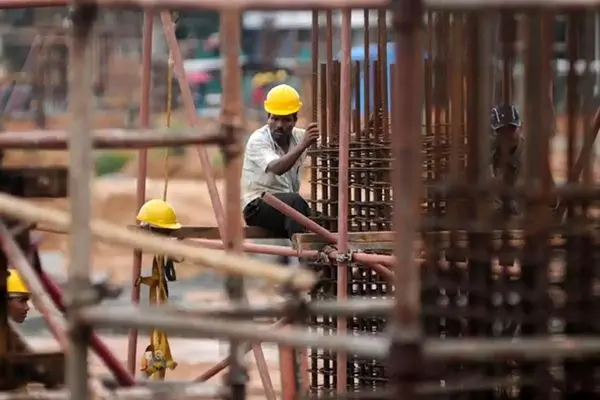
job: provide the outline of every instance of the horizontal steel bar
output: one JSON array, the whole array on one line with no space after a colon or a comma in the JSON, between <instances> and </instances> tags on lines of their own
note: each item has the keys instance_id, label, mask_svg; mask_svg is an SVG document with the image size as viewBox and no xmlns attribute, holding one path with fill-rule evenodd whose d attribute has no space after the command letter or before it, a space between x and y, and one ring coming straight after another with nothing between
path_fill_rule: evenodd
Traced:
<instances>
[{"instance_id":1,"label":"horizontal steel bar","mask_svg":"<svg viewBox=\"0 0 600 400\"><path fill-rule=\"evenodd\" d=\"M389 8L389 0L288 0L284 2L278 2L271 0L231 0L227 1L215 0L88 0L81 3L96 3L101 6L126 7L161 8L167 7L174 8L202 8L218 10L237 9L248 10L252 9L269 10L293 10L361 8ZM425 7L432 9L477 9L539 7L549 8L558 7L567 8L596 7L600 5L599 0L458 0L424 0ZM67 0L0 0L0 9L48 7L58 7L65 6L70 2Z\"/></svg>"},{"instance_id":2,"label":"horizontal steel bar","mask_svg":"<svg viewBox=\"0 0 600 400\"><path fill-rule=\"evenodd\" d=\"M289 302L285 301L274 303L255 305L243 303L238 304L232 303L221 305L208 305L205 307L198 306L188 307L181 307L180 312L205 316L224 318L249 318L272 317L280 317L285 316L290 313L337 316L344 317L364 315L373 316L383 316L388 315L394 304L394 300L390 299L364 299L354 298L342 301L316 301L296 306L293 301ZM113 306L120 308L122 306Z\"/></svg>"},{"instance_id":3,"label":"horizontal steel bar","mask_svg":"<svg viewBox=\"0 0 600 400\"><path fill-rule=\"evenodd\" d=\"M106 130L98 130L93 132L93 146L97 149L109 149L122 148L135 149L157 147L166 147L203 144L218 144L225 143L227 138L219 132L209 133L200 133L197 128L178 132L163 130L140 130L108 129ZM63 150L67 149L69 132L56 130L35 130L24 132L4 132L0 134L0 149L30 149Z\"/></svg>"},{"instance_id":4,"label":"horizontal steel bar","mask_svg":"<svg viewBox=\"0 0 600 400\"><path fill-rule=\"evenodd\" d=\"M241 256L226 254L214 250L204 249L168 239L155 233L136 231L102 220L92 220L91 225L92 233L97 240L107 243L129 247L154 254L162 254L178 258L185 258L188 262L198 264L204 267L216 270L221 273L263 279L276 284L286 284L299 290L309 290L316 284L317 279L314 273L304 268L295 268L291 269ZM69 229L71 222L70 215L64 212L54 208L41 207L16 197L0 192L0 214L8 216L28 222L39 222L64 230Z\"/></svg>"},{"instance_id":5,"label":"horizontal steel bar","mask_svg":"<svg viewBox=\"0 0 600 400\"><path fill-rule=\"evenodd\" d=\"M349 335L325 336L297 329L288 329L284 331L268 330L261 329L263 325L245 322L235 322L204 316L183 318L172 307L136 307L132 306L115 309L100 306L82 310L80 316L85 322L95 325L111 327L152 329L156 327L171 331L183 336L219 338L228 337L246 341L272 342L295 347L307 347L328 349L334 351L344 351L354 355L383 359L387 354L389 338L383 336ZM425 339L423 346L423 351L426 358L434 360L457 361L520 360L536 360L576 358L600 354L600 337L552 337L492 339L480 338L446 339Z\"/></svg>"},{"instance_id":6,"label":"horizontal steel bar","mask_svg":"<svg viewBox=\"0 0 600 400\"><path fill-rule=\"evenodd\" d=\"M108 309L103 305L82 310L79 315L82 320L94 326L149 329L158 328L183 336L222 339L226 337L248 342L271 342L293 347L301 347L322 348L334 351L341 351L361 356L382 359L387 356L388 340L382 337L340 335L334 336L324 336L298 329L274 330L265 330L264 325L247 322L230 321L203 316L182 318L180 313L170 307L147 307L123 306L118 309Z\"/></svg>"},{"instance_id":7,"label":"horizontal steel bar","mask_svg":"<svg viewBox=\"0 0 600 400\"><path fill-rule=\"evenodd\" d=\"M101 6L134 6L146 8L203 8L216 10L239 9L259 9L263 10L274 9L291 10L361 8L381 8L388 7L390 1L386 0L287 0L284 2L278 2L271 0L232 0L228 1L214 0L81 0L80 3L95 3ZM51 7L65 6L69 4L69 0L0 0L0 8L18 8Z\"/></svg>"},{"instance_id":8,"label":"horizontal steel bar","mask_svg":"<svg viewBox=\"0 0 600 400\"><path fill-rule=\"evenodd\" d=\"M587 357L600 354L600 337L584 336L579 337L557 336L556 337L514 338L499 339L473 338L441 340L434 339L425 341L424 355L431 359L450 361L479 361L502 360L542 360Z\"/></svg>"},{"instance_id":9,"label":"horizontal steel bar","mask_svg":"<svg viewBox=\"0 0 600 400\"><path fill-rule=\"evenodd\" d=\"M438 9L444 9L449 8L456 9L460 8L467 9L484 9L488 10L491 8L505 8L544 7L544 8L561 7L567 7L571 8L582 7L596 7L600 5L599 0L505 0L507 1L499 0L424 0L424 3L427 8Z\"/></svg>"},{"instance_id":10,"label":"horizontal steel bar","mask_svg":"<svg viewBox=\"0 0 600 400\"><path fill-rule=\"evenodd\" d=\"M213 384L199 383L180 383L176 385L152 385L152 387L144 387L138 386L131 388L119 388L113 391L109 391L109 399L121 399L126 400L162 398L193 399L205 398L208 399L219 398L227 393L227 388L218 387ZM30 400L34 399L45 400L53 400L72 399L69 391L65 389L59 390L33 390L26 392L0 393L0 400Z\"/></svg>"}]
</instances>

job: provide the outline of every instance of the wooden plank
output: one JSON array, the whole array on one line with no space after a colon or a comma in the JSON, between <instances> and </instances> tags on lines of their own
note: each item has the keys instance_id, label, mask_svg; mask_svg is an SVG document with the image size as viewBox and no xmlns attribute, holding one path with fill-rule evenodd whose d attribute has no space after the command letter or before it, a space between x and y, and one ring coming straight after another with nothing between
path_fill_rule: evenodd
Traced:
<instances>
[{"instance_id":1,"label":"wooden plank","mask_svg":"<svg viewBox=\"0 0 600 400\"><path fill-rule=\"evenodd\" d=\"M352 232L348 234L349 247L354 249L376 251L384 251L388 252L393 250L393 243L394 231L381 231L379 232ZM330 243L320 236L312 233L302 233L294 235L292 242L295 250L320 250Z\"/></svg>"},{"instance_id":2,"label":"wooden plank","mask_svg":"<svg viewBox=\"0 0 600 400\"><path fill-rule=\"evenodd\" d=\"M378 252L393 252L393 243L394 231L381 231L379 232L352 232L348 234L349 247L358 250ZM294 249L303 251L308 250L321 250L330 243L319 235L311 233L295 234L292 241ZM427 242L434 239L438 243L440 248L447 248L450 244L450 231L432 231L434 232L423 233L414 245L416 249L424 249ZM524 232L521 230L510 230L510 245L517 247L522 247L524 243ZM457 231L457 248L468 248L467 236L465 231ZM548 238L550 246L559 246L564 244L564 238L557 235ZM492 244L495 248L499 248L501 244L501 231L495 231L492 236Z\"/></svg>"}]
</instances>

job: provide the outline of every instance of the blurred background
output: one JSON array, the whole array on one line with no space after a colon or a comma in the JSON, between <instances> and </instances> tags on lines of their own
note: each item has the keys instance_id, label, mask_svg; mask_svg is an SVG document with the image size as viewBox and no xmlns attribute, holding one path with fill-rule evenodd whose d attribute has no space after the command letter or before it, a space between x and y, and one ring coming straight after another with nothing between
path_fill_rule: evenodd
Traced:
<instances>
[{"instance_id":1,"label":"blurred background","mask_svg":"<svg viewBox=\"0 0 600 400\"><path fill-rule=\"evenodd\" d=\"M0 10L0 123L4 130L23 131L38 128L63 129L68 127L67 104L68 79L67 8L53 8ZM300 116L300 124L304 124L311 113L311 12L281 12L245 12L239 22L242 28L242 53L239 58L242 68L245 131L249 134L266 120L261 106L266 92L274 85L287 82L301 93L305 105ZM102 10L93 47L93 80L96 112L94 122L95 128L135 128L138 124L141 60L142 11L132 10ZM176 29L201 128L216 129L221 100L221 60L219 48L219 14L211 11L188 10L177 14L178 20ZM171 180L168 197L184 224L216 226L206 187L202 181L204 175L194 147L149 151L147 197L161 197L165 176ZM94 211L97 216L120 223L133 221L135 210L136 151L95 151L96 177L94 184ZM159 18L154 23L152 58L152 125L157 128L166 126L169 51ZM562 130L566 99L566 20L558 14L553 51L556 64L554 83L549 93L556 111L557 129ZM595 14L593 24L583 24L577 30L579 51L592 61L578 71L593 79L595 99L600 85L599 63L600 55L600 18ZM352 14L352 61L377 60L377 13L370 18L370 26L365 28L362 9ZM129 251L117 252L95 243L94 265L115 273L115 278L128 277L132 257ZM62 151L8 151L4 160L7 166L66 164L67 154ZM187 126L177 84L174 79L171 128L175 130ZM64 253L67 243L61 236L49 234L43 245L49 250ZM513 72L515 88L523 88L522 51L517 51ZM492 74L497 99L502 91L501 57L497 48L497 72ZM333 14L333 55L339 55L339 14ZM221 154L210 149L210 158L217 175L222 175ZM364 29L370 29L371 46L365 55ZM387 45L387 64L395 62L394 48ZM66 201L44 199L56 206L66 208ZM326 45L319 44L319 59L325 60ZM522 106L522 91L516 90L515 104ZM320 38L325 38L325 19L322 15ZM303 184L305 197L310 197L310 186ZM169 162L165 168L164 158L168 150ZM585 79L582 84L590 85L590 79Z\"/></svg>"}]
</instances>

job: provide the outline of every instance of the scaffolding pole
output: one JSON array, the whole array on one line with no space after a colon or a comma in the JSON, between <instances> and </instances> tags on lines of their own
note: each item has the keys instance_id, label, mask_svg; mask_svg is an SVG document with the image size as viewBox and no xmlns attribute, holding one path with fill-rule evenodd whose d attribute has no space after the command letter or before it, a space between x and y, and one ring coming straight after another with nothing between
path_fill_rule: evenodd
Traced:
<instances>
[{"instance_id":1,"label":"scaffolding pole","mask_svg":"<svg viewBox=\"0 0 600 400\"><path fill-rule=\"evenodd\" d=\"M72 397L84 399L89 397L88 386L88 346L91 330L77 317L80 310L86 303L86 293L90 288L90 275L92 236L90 228L91 214L91 183L93 172L92 138L91 133L92 112L91 57L90 53L94 27L98 11L97 4L83 4L75 0L71 4L72 40L69 63L70 80L69 89L69 105L72 121L69 143L69 201L71 211L69 245L70 266L68 270L67 301L66 308L70 346L67 352L66 381Z\"/></svg>"},{"instance_id":2,"label":"scaffolding pole","mask_svg":"<svg viewBox=\"0 0 600 400\"><path fill-rule=\"evenodd\" d=\"M139 123L141 128L148 128L150 125L150 103L152 60L152 35L154 20L154 10L145 10L143 18L142 37L142 69L141 73L140 96ZM146 200L146 187L148 154L147 149L141 149L137 155L136 199L136 209L139 210ZM136 248L133 252L133 260L131 280L131 300L133 304L139 304L140 298L140 286L136 284L141 275L142 261L142 251ZM128 345L127 366L128 370L132 375L136 372L138 334L137 330L133 329L128 333Z\"/></svg>"}]
</instances>

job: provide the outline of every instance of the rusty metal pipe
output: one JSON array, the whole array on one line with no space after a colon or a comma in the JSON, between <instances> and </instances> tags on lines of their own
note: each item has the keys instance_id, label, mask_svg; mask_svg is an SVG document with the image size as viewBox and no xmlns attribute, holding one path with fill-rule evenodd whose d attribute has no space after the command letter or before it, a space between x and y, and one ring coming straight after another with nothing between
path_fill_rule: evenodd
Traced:
<instances>
[{"instance_id":1,"label":"rusty metal pipe","mask_svg":"<svg viewBox=\"0 0 600 400\"><path fill-rule=\"evenodd\" d=\"M326 336L291 327L284 330L263 329L264 325L255 323L204 317L192 317L182 318L173 311L171 307L124 307L108 310L104 307L94 306L80 311L79 316L92 326L101 326L119 328L135 326L143 329L157 327L181 336L216 338L226 337L249 342L271 342L293 347L316 347L343 352L350 352L357 356L373 357L380 359L388 353L388 341L381 337L346 335Z\"/></svg>"},{"instance_id":2,"label":"rusty metal pipe","mask_svg":"<svg viewBox=\"0 0 600 400\"><path fill-rule=\"evenodd\" d=\"M288 247L272 245L263 245L246 242L242 244L242 251L249 253L260 254L266 254L280 256L297 257L303 259L315 259L321 254L315 250L295 250ZM368 266L390 281L393 277L393 272L388 268L378 262L390 262L390 256L375 254L360 254L368 257L366 258L369 260ZM222 241L207 239L187 239L196 243L203 247L222 250L225 246ZM340 253L338 251L333 251L325 254L334 262ZM352 257L356 257L357 253Z\"/></svg>"},{"instance_id":3,"label":"rusty metal pipe","mask_svg":"<svg viewBox=\"0 0 600 400\"><path fill-rule=\"evenodd\" d=\"M307 229L312 232L323 237L332 244L338 242L338 235L329 231L307 217L303 215L269 193L267 193L263 196L263 200L268 204L279 211L302 225ZM374 263L388 263L391 265L394 261L394 256L355 253L353 256L356 261L371 265ZM383 265L381 268L385 268Z\"/></svg>"},{"instance_id":4,"label":"rusty metal pipe","mask_svg":"<svg viewBox=\"0 0 600 400\"><path fill-rule=\"evenodd\" d=\"M91 289L90 280L92 236L90 227L91 215L91 188L90 181L93 176L93 160L91 131L92 119L92 61L91 52L94 40L94 26L97 20L98 8L95 4L82 5L79 1L73 0L71 11L71 29L72 39L69 51L69 70L71 75L69 82L69 112L71 116L68 155L69 153L69 203L70 207L69 236L69 260L67 293L68 299L66 317L69 328L68 334L69 346L66 359L66 384L73 398L86 398L89 392L88 383L89 376L88 347L90 330L78 317L78 312L85 301L85 291Z\"/></svg>"},{"instance_id":5,"label":"rusty metal pipe","mask_svg":"<svg viewBox=\"0 0 600 400\"><path fill-rule=\"evenodd\" d=\"M166 7L177 8L202 8L218 10L237 10L254 9L261 10L280 9L297 10L320 9L363 8L384 8L388 6L388 0L291 0L287 0L284 8L281 3L275 3L270 0L233 0L226 2L215 0L97 0L83 0L79 3L94 3L100 6L118 6L122 7L131 6L135 6L143 8L162 8ZM17 8L61 7L69 4L69 0L0 0L0 8L6 9ZM584 0L572 0L576 3Z\"/></svg>"},{"instance_id":6,"label":"rusty metal pipe","mask_svg":"<svg viewBox=\"0 0 600 400\"><path fill-rule=\"evenodd\" d=\"M163 28L173 61L173 70L179 86L188 123L193 127L198 127L198 118L190 87L187 80L185 71L183 67L183 59L180 48L175 35L175 28L169 11L162 11L160 15ZM209 195L219 231L222 239L225 239L225 213L215 181L215 175L206 149L202 146L198 146L197 150L202 169L205 175L205 181L208 189Z\"/></svg>"},{"instance_id":7,"label":"rusty metal pipe","mask_svg":"<svg viewBox=\"0 0 600 400\"><path fill-rule=\"evenodd\" d=\"M349 158L350 134L352 83L352 68L350 54L352 42L351 21L351 10L342 10L341 21L341 52L340 79L341 83L340 94L339 155L338 182L338 202L337 249L340 254L348 253L348 238L349 184ZM341 393L347 392L347 354L338 351L337 357L336 372L337 383L336 392ZM337 271L337 300L346 300L348 296L348 262L338 262ZM347 333L347 318L337 318L337 333L342 335ZM370 57L366 53L367 61Z\"/></svg>"},{"instance_id":8,"label":"rusty metal pipe","mask_svg":"<svg viewBox=\"0 0 600 400\"><path fill-rule=\"evenodd\" d=\"M379 298L354 298L343 300L345 301L329 300L307 302L301 305L296 304L292 301L282 301L275 303L262 304L256 305L244 303L231 303L224 305L212 305L177 308L177 312L182 315L205 316L220 318L257 318L280 317L287 313L299 312L314 315L322 315L348 317L364 315L373 317L376 316L388 316L393 309L394 303L393 299Z\"/></svg>"},{"instance_id":9,"label":"rusty metal pipe","mask_svg":"<svg viewBox=\"0 0 600 400\"><path fill-rule=\"evenodd\" d=\"M227 357L211 367L202 374L195 379L194 378L194 382L204 382L210 379L228 367L230 363L230 357ZM289 322L285 317L280 319L273 324L268 327L268 329L274 329L279 327L284 326ZM252 346L248 344L245 352L247 353L251 350Z\"/></svg>"},{"instance_id":10,"label":"rusty metal pipe","mask_svg":"<svg viewBox=\"0 0 600 400\"><path fill-rule=\"evenodd\" d=\"M150 124L150 103L152 52L152 35L154 14L152 10L145 10L144 15L142 33L142 66L139 121L142 128L148 128ZM147 149L143 149L138 152L136 194L136 204L138 211L145 202L146 192L146 186L148 154ZM136 283L141 274L142 262L142 252L134 249L133 256L133 265L131 279L131 300L133 304L138 304L140 300L140 287ZM135 375L137 359L136 360L138 333L136 329L131 329L128 334L128 345L127 368L130 374Z\"/></svg>"},{"instance_id":11,"label":"rusty metal pipe","mask_svg":"<svg viewBox=\"0 0 600 400\"><path fill-rule=\"evenodd\" d=\"M162 8L168 6L174 8L205 8L223 11L228 9L257 10L306 10L313 9L330 10L360 8L389 8L389 0L287 0L285 5L268 0L232 0L225 2L217 0L85 0L80 3L96 3L101 6L122 7L136 6L143 8ZM473 0L422 0L426 8L451 10L472 9L478 9L484 7L500 9L512 9L520 7L543 7L552 8L556 7L569 8L596 7L597 0L487 0L483 1ZM52 7L62 7L69 4L68 0L0 0L1 9Z\"/></svg>"},{"instance_id":12,"label":"rusty metal pipe","mask_svg":"<svg viewBox=\"0 0 600 400\"><path fill-rule=\"evenodd\" d=\"M420 34L423 19L424 7L421 0L408 0L394 3L393 27L395 32L396 56L395 87L391 90L396 93L392 107L392 156L393 164L391 180L393 184L394 199L395 252L396 256L395 273L395 286L396 306L393 312L390 331L392 342L389 354L392 382L396 391L396 396L409 400L417 398L416 383L422 370L421 328L420 324L421 300L420 267L414 257L414 245L419 227L421 186L421 130L423 83L423 51Z\"/></svg>"},{"instance_id":13,"label":"rusty metal pipe","mask_svg":"<svg viewBox=\"0 0 600 400\"><path fill-rule=\"evenodd\" d=\"M158 147L167 147L204 144L220 144L228 142L229 138L225 137L221 132L213 132L199 133L197 129L180 132L144 130L107 129L92 132L92 144L95 149L144 149ZM65 131L36 130L25 132L3 132L0 136L0 149L6 149L64 150L68 148L69 133Z\"/></svg>"}]
</instances>

